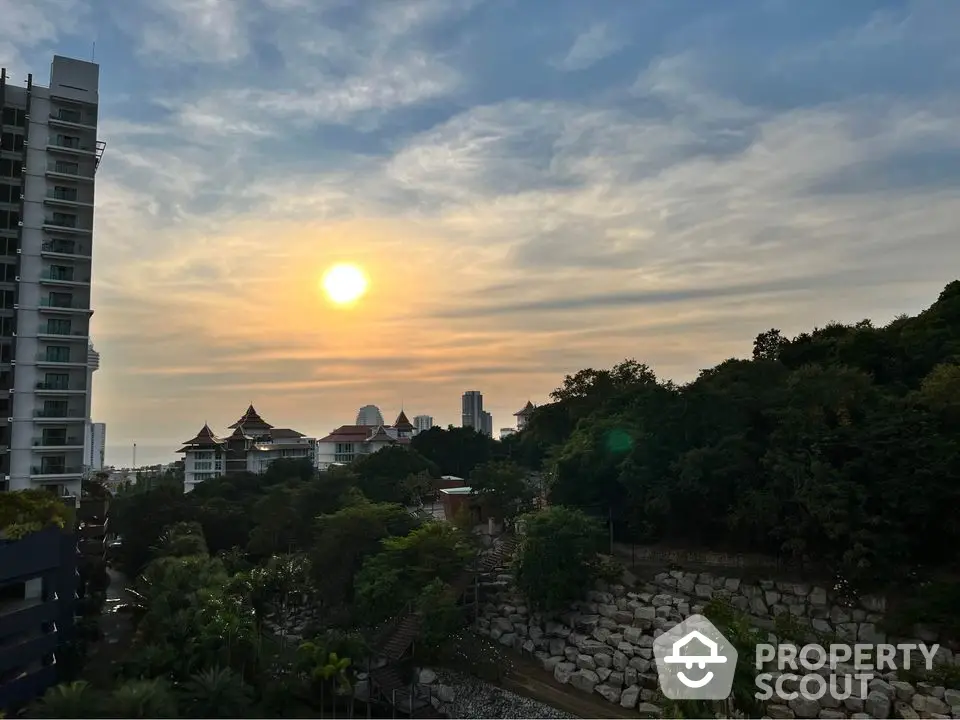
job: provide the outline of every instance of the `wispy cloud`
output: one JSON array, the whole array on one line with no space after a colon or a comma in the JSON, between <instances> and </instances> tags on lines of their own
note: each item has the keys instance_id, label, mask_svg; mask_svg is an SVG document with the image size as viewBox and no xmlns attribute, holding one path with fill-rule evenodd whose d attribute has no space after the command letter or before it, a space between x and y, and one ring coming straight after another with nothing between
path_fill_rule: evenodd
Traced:
<instances>
[{"instance_id":1,"label":"wispy cloud","mask_svg":"<svg viewBox=\"0 0 960 720\"><path fill-rule=\"evenodd\" d=\"M700 13L676 3L506 3L489 0L396 0L386 4L292 0L165 0L145 6L94 0L42 0L12 6L0 28L0 58L23 76L29 68L42 80L52 50L85 57L93 36L102 67L101 137L109 144L98 178L93 334L104 359L96 380L95 414L110 423L112 442L179 441L204 420L232 422L252 398L271 421L320 433L349 420L366 402L432 414L441 424L456 421L459 393L480 386L500 425L529 397L542 399L566 372L637 356L680 381L732 354L747 354L754 334L775 325L790 333L832 320L883 319L928 304L960 264L955 226L960 210L958 11L953 3L913 1L870 14L851 4L720 4ZM317 290L323 268L343 259L364 264L373 280L368 300L349 313L328 308Z\"/></svg>"},{"instance_id":2,"label":"wispy cloud","mask_svg":"<svg viewBox=\"0 0 960 720\"><path fill-rule=\"evenodd\" d=\"M576 71L583 70L612 55L622 48L627 44L625 35L622 31L614 29L607 22L601 22L593 25L588 29L577 36L569 50L556 64L560 69L568 71Z\"/></svg>"}]
</instances>

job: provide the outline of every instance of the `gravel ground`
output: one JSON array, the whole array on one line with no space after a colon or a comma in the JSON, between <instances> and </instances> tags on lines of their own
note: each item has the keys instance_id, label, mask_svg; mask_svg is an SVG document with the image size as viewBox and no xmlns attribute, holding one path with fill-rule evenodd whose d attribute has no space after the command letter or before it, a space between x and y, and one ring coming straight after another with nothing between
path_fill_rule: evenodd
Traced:
<instances>
[{"instance_id":1,"label":"gravel ground","mask_svg":"<svg viewBox=\"0 0 960 720\"><path fill-rule=\"evenodd\" d=\"M481 681L470 677L444 671L438 673L438 681L453 688L454 701L444 706L451 718L547 718L561 720L571 719L577 717L537 701L523 697Z\"/></svg>"}]
</instances>

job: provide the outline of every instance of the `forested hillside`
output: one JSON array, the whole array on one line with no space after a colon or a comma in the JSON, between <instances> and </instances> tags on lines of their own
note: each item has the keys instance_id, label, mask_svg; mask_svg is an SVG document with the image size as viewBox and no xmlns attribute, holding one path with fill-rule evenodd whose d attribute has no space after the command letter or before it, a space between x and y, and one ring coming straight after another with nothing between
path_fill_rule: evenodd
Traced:
<instances>
[{"instance_id":1,"label":"forested hillside","mask_svg":"<svg viewBox=\"0 0 960 720\"><path fill-rule=\"evenodd\" d=\"M657 378L645 364L629 359L609 370L586 369L565 378L548 405L538 408L526 430L507 440L505 451L517 462L547 473L551 503L580 507L612 518L619 538L637 543L662 541L748 552L762 552L826 567L861 585L890 582L950 566L960 549L960 525L954 519L960 503L960 282L952 282L929 309L914 317L901 317L881 328L866 320L850 326L831 324L788 340L776 329L756 336L752 359L731 359L700 373L696 380L682 387Z\"/></svg>"}]
</instances>

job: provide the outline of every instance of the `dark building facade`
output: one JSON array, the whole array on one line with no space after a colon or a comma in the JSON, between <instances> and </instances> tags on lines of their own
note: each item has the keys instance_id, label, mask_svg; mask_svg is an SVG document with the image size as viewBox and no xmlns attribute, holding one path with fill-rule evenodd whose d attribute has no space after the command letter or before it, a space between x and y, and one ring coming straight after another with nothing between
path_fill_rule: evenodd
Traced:
<instances>
[{"instance_id":1,"label":"dark building facade","mask_svg":"<svg viewBox=\"0 0 960 720\"><path fill-rule=\"evenodd\" d=\"M51 527L14 541L0 540L0 710L8 715L32 701L57 681L56 653L59 646L72 639L77 583L77 546L75 533Z\"/></svg>"}]
</instances>

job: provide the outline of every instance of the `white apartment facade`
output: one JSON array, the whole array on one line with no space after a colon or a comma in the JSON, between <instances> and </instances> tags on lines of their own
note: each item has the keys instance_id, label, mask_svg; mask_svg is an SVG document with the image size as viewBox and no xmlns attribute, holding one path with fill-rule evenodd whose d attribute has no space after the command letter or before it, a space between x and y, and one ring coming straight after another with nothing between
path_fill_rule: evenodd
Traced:
<instances>
[{"instance_id":1,"label":"white apartment facade","mask_svg":"<svg viewBox=\"0 0 960 720\"><path fill-rule=\"evenodd\" d=\"M90 345L91 284L95 175L104 146L97 138L99 67L93 63L54 56L48 88L35 85L31 74L22 88L0 70L0 106L3 120L0 148L0 186L0 226L0 251L4 254L0 288L0 374L4 373L10 400L0 431L0 446L5 446L2 481L6 489L44 488L59 494L79 496L84 466L85 434L89 422L92 374Z\"/></svg>"}]
</instances>

